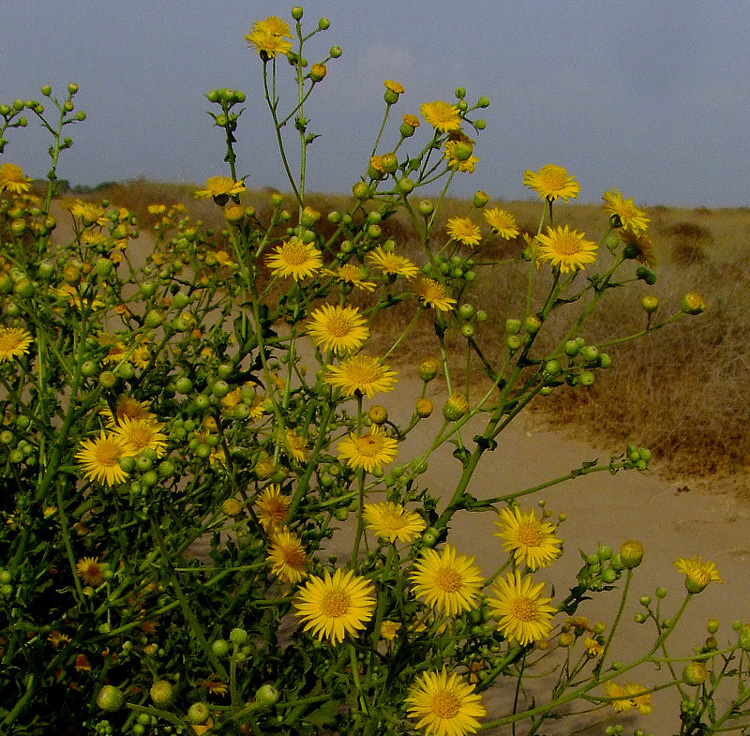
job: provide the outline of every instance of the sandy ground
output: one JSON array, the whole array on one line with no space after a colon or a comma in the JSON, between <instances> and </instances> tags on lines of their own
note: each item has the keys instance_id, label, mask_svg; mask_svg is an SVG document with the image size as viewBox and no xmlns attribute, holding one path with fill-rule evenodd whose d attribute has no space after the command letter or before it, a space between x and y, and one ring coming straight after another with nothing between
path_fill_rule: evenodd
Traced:
<instances>
[{"instance_id":1,"label":"sandy ground","mask_svg":"<svg viewBox=\"0 0 750 736\"><path fill-rule=\"evenodd\" d=\"M649 472L621 471L614 476L605 471L574 479L519 501L525 510L543 498L554 519L562 512L568 515L557 535L564 540L564 555L552 566L534 575L556 589L558 602L575 582L575 576L582 564L579 549L594 553L600 541L618 550L623 541L634 538L644 543L644 563L637 569L629 603L612 654L625 663L638 657L654 639L652 626L635 624L633 616L642 609L637 599L644 594L653 595L659 585L669 590L661 611L675 611L684 597L684 577L673 566L674 559L696 555L715 562L725 584L713 584L693 599L670 646L670 656L688 656L706 640L706 620L711 617L720 619L719 643L732 640L731 622L737 618L750 623L748 560L750 556L750 505L740 503L732 494L684 490L685 483L670 483ZM520 491L566 474L583 462L598 459L607 463L611 454L564 437L558 432L540 430L522 417L499 437L499 448L484 456L467 490L479 499ZM494 513L460 513L454 520L449 538L461 552L474 555L485 576L493 573L505 556L495 536ZM678 695L673 691L653 695L654 712L646 717L612 720L655 734L678 733ZM434 494L449 497L462 470L450 447L440 449L422 480ZM611 625L620 597L615 590L584 603L577 613ZM622 679L653 684L662 680L652 666L644 666ZM507 710L508 693L500 692L488 700L490 713L495 718ZM555 729L543 728L542 733L573 733L572 723L567 719ZM417 382L402 381L397 390L413 396L419 388ZM411 407L412 401L387 397L386 406ZM601 715L575 719L576 729L601 719ZM581 732L593 734L604 732L605 725L598 725ZM463 432L464 441L471 447L474 431ZM423 440L415 436L410 442L417 447ZM436 427L440 419L433 417L426 421ZM544 688L536 688L543 702Z\"/></svg>"},{"instance_id":2,"label":"sandy ground","mask_svg":"<svg viewBox=\"0 0 750 736\"><path fill-rule=\"evenodd\" d=\"M632 617L641 609L637 599L663 585L668 591L662 610L676 610L684 596L683 577L672 564L677 557L701 556L715 562L725 584L714 584L694 598L673 641L669 654L687 656L706 639L705 621L711 616L720 619L719 644L732 640L731 622L737 618L750 623L750 597L748 567L750 556L750 504L740 502L729 492L712 492L712 479L697 484L665 481L654 474L622 471L614 476L606 472L581 477L522 500L522 509L543 498L555 519L561 511L568 517L557 533L564 541L564 555L552 566L535 575L555 588L557 602L566 594L582 564L578 549L593 553L601 541L617 550L625 539L640 539L646 550L643 563L637 571L629 605L612 653L623 662L637 658L654 639L652 629L635 624ZM468 490L479 499L520 491L565 474L583 462L600 459L607 463L610 453L539 428L522 417L501 435L498 449L485 455ZM485 576L491 574L505 557L494 533L493 513L471 514L465 512L454 517L449 539L462 553L474 555ZM619 716L616 722L654 734L678 733L679 729L677 694L669 691L653 695L654 712L648 717ZM421 479L435 496L449 497L460 474L460 464L451 454L452 446L444 446L433 456L427 473ZM410 414L422 385L405 370L395 392L377 397L397 420ZM407 462L432 438L440 423L439 408L401 447L398 462ZM581 716L542 729L542 734L604 733L601 715ZM593 621L611 623L620 598L614 591L585 603L577 612ZM496 718L507 712L511 687L498 689L485 698L490 717ZM652 667L629 673L625 681L652 683L661 680ZM68 213L54 208L60 224L57 234L59 238L72 236ZM152 242L150 235L144 231L132 249L144 254ZM478 425L462 433L469 447ZM543 679L536 688L540 702L545 700ZM439 395L438 380L429 386Z\"/></svg>"}]
</instances>

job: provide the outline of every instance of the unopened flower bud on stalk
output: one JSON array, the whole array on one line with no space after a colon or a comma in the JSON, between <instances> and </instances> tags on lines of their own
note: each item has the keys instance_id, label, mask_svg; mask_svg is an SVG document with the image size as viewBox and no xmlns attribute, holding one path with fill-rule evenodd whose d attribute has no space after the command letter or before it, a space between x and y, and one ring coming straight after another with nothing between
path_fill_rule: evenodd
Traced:
<instances>
[{"instance_id":1,"label":"unopened flower bud on stalk","mask_svg":"<svg viewBox=\"0 0 750 736\"><path fill-rule=\"evenodd\" d=\"M438 362L433 357L423 360L419 367L419 376L425 383L434 379L437 373L438 367Z\"/></svg>"},{"instance_id":2,"label":"unopened flower bud on stalk","mask_svg":"<svg viewBox=\"0 0 750 736\"><path fill-rule=\"evenodd\" d=\"M468 402L465 397L459 394L452 394L443 407L443 416L449 421L458 421L467 413L470 407Z\"/></svg>"},{"instance_id":3,"label":"unopened flower bud on stalk","mask_svg":"<svg viewBox=\"0 0 750 736\"><path fill-rule=\"evenodd\" d=\"M696 315L701 313L707 309L706 303L700 295L694 292L688 292L683 299L681 308L684 313L691 315Z\"/></svg>"},{"instance_id":4,"label":"unopened flower bud on stalk","mask_svg":"<svg viewBox=\"0 0 750 736\"><path fill-rule=\"evenodd\" d=\"M628 540L622 543L620 551L620 559L624 568L628 569L632 569L640 565L642 561L644 553L644 549L642 543L636 540Z\"/></svg>"}]
</instances>

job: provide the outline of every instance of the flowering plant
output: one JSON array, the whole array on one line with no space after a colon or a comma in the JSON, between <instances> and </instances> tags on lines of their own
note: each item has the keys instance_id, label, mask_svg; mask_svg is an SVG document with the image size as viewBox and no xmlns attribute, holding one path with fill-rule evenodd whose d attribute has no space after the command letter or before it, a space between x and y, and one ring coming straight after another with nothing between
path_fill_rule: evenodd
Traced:
<instances>
[{"instance_id":1,"label":"flowering plant","mask_svg":"<svg viewBox=\"0 0 750 736\"><path fill-rule=\"evenodd\" d=\"M226 139L227 175L212 176L195 196L214 201L224 217L222 232L211 232L177 206L151 205L157 222L152 250L138 253L136 216L108 202L60 201L72 220L73 238L57 238L53 212L59 155L73 143L62 132L86 116L75 108L76 84L59 100L44 86L45 104L32 100L0 105L0 153L11 130L25 126L24 110L36 116L52 136L50 180L41 197L16 163L0 164L0 419L0 458L3 524L0 528L0 734L39 733L419 733L452 736L523 722L528 733L541 733L570 709L603 714L651 711L650 693L669 687L680 693L682 733L711 733L747 722L749 628L738 623L736 641L719 646L711 620L708 639L683 658L668 651L669 640L692 597L721 577L712 562L680 557L687 593L676 611L642 597L637 620L654 627L653 644L627 663L610 656L644 550L635 540L583 554L583 565L567 596L548 591L536 575L560 557L559 520L526 504L538 487L506 495L468 490L481 458L497 446L499 434L534 400L567 385L588 387L611 362L604 350L706 309L700 296L688 293L679 312L657 321L655 297L644 298L645 325L640 332L589 345L580 334L584 322L614 286L655 281L647 215L613 188L604 197L608 225L598 244L555 220L555 202L577 197L579 183L559 165L526 172L524 181L544 202L538 234L521 236L513 215L477 191L466 215L449 218L443 239L438 220L452 179L473 172L486 99L427 102L401 120L391 146L389 120L404 87L385 81L385 119L349 207L323 215L308 203L305 160L315 139L304 106L342 51L335 46L310 66L304 54L328 22L305 34L302 8L292 9L293 27L276 16L257 22L245 38L261 59L265 94L295 205L272 193L267 218L245 204L234 147L245 94L228 88L208 92L214 124ZM467 301L483 271L505 266L526 273L516 314L500 328ZM486 576L451 533L454 516L486 512L496 515L497 567ZM434 330L434 357L420 360L418 380L399 382L396 360L421 323ZM440 496L420 483L434 452L450 443L461 473L455 488ZM632 446L606 463L586 463L543 487L595 472L648 469L649 451ZM608 624L593 624L581 613L592 594L619 589L617 616ZM383 233L399 212L411 219L422 252L414 256ZM519 241L518 255L505 264L491 257L492 244ZM740 687L724 710L716 709L715 692L729 678ZM658 665L662 679L649 687L629 680L648 665ZM280 95L284 71L290 71L297 94L285 111ZM384 330L382 315L410 313L398 335ZM537 672L554 672L552 686L542 694L532 685ZM301 149L295 165L286 138L290 122ZM512 692L511 705L491 706L489 693ZM439 375L446 389L437 412L433 402ZM428 130L420 147L409 148L420 126ZM438 185L437 199L418 198ZM486 380L470 380L478 365Z\"/></svg>"}]
</instances>

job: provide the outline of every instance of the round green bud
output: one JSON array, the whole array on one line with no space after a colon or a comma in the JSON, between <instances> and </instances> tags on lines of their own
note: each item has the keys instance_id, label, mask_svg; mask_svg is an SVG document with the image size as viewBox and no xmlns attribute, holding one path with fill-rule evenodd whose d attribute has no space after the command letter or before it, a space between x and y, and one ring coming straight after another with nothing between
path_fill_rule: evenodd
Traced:
<instances>
[{"instance_id":1,"label":"round green bud","mask_svg":"<svg viewBox=\"0 0 750 736\"><path fill-rule=\"evenodd\" d=\"M475 309L473 305L467 303L462 305L461 305L458 311L461 318L468 320L472 318L475 313Z\"/></svg>"},{"instance_id":2,"label":"round green bud","mask_svg":"<svg viewBox=\"0 0 750 736\"><path fill-rule=\"evenodd\" d=\"M319 21L318 25L319 29L324 31L329 29L331 24L329 19L324 17L319 20Z\"/></svg>"},{"instance_id":3,"label":"round green bud","mask_svg":"<svg viewBox=\"0 0 750 736\"><path fill-rule=\"evenodd\" d=\"M367 199L371 196L371 191L369 186L365 182L361 181L355 184L352 189L353 195L359 200L363 201Z\"/></svg>"},{"instance_id":4,"label":"round green bud","mask_svg":"<svg viewBox=\"0 0 750 736\"><path fill-rule=\"evenodd\" d=\"M656 296L647 295L642 298L641 304L644 310L649 314L651 314L656 311L659 305L659 300Z\"/></svg>"},{"instance_id":5,"label":"round green bud","mask_svg":"<svg viewBox=\"0 0 750 736\"><path fill-rule=\"evenodd\" d=\"M710 634L714 634L718 631L720 624L719 619L712 618L707 620L707 630Z\"/></svg>"},{"instance_id":6,"label":"round green bud","mask_svg":"<svg viewBox=\"0 0 750 736\"><path fill-rule=\"evenodd\" d=\"M199 725L203 724L208 720L210 713L208 705L204 702L196 702L191 705L187 713L187 719L190 723Z\"/></svg>"},{"instance_id":7,"label":"round green bud","mask_svg":"<svg viewBox=\"0 0 750 736\"><path fill-rule=\"evenodd\" d=\"M486 127L486 121L483 119L477 119L474 123L474 128L481 131L485 129Z\"/></svg>"},{"instance_id":8,"label":"round green bud","mask_svg":"<svg viewBox=\"0 0 750 736\"><path fill-rule=\"evenodd\" d=\"M468 339L473 337L475 333L476 329L474 325L470 323L467 323L461 326L461 332L464 337Z\"/></svg>"},{"instance_id":9,"label":"round green bud","mask_svg":"<svg viewBox=\"0 0 750 736\"><path fill-rule=\"evenodd\" d=\"M234 644L238 646L245 644L248 638L247 630L238 627L231 630L230 635L230 641Z\"/></svg>"},{"instance_id":10,"label":"round green bud","mask_svg":"<svg viewBox=\"0 0 750 736\"><path fill-rule=\"evenodd\" d=\"M152 685L149 692L152 702L158 707L162 708L170 705L173 699L174 691L172 684L165 680L157 680Z\"/></svg>"},{"instance_id":11,"label":"round green bud","mask_svg":"<svg viewBox=\"0 0 750 736\"><path fill-rule=\"evenodd\" d=\"M707 669L702 662L690 662L684 667L682 674L682 679L685 684L692 686L697 686L703 684L707 679L709 674Z\"/></svg>"},{"instance_id":12,"label":"round green bud","mask_svg":"<svg viewBox=\"0 0 750 736\"><path fill-rule=\"evenodd\" d=\"M79 90L79 85L75 83L70 83L67 88L68 89L68 93L72 96L76 94Z\"/></svg>"},{"instance_id":13,"label":"round green bud","mask_svg":"<svg viewBox=\"0 0 750 736\"><path fill-rule=\"evenodd\" d=\"M119 710L123 707L125 700L124 695L120 689L112 685L104 685L99 691L96 700L98 707L106 712L115 712Z\"/></svg>"},{"instance_id":14,"label":"round green bud","mask_svg":"<svg viewBox=\"0 0 750 736\"><path fill-rule=\"evenodd\" d=\"M333 58L339 58L342 54L342 49L338 46L333 46L329 51L329 55Z\"/></svg>"},{"instance_id":15,"label":"round green bud","mask_svg":"<svg viewBox=\"0 0 750 736\"><path fill-rule=\"evenodd\" d=\"M424 199L419 202L418 206L418 210L420 214L424 217L428 217L433 214L434 210L434 206L432 202L428 199Z\"/></svg>"},{"instance_id":16,"label":"round green bud","mask_svg":"<svg viewBox=\"0 0 750 736\"><path fill-rule=\"evenodd\" d=\"M620 556L623 566L628 569L632 569L640 565L642 561L644 553L644 549L642 543L636 540L628 540L622 543L620 551Z\"/></svg>"},{"instance_id":17,"label":"round green bud","mask_svg":"<svg viewBox=\"0 0 750 736\"><path fill-rule=\"evenodd\" d=\"M279 694L276 688L270 684L265 684L256 691L254 699L255 703L262 708L270 708L278 702L279 698Z\"/></svg>"},{"instance_id":18,"label":"round green bud","mask_svg":"<svg viewBox=\"0 0 750 736\"><path fill-rule=\"evenodd\" d=\"M299 21L303 16L304 11L302 6L294 6L291 10L291 15L294 20Z\"/></svg>"},{"instance_id":19,"label":"round green bud","mask_svg":"<svg viewBox=\"0 0 750 736\"><path fill-rule=\"evenodd\" d=\"M474 195L472 203L475 208L480 209L484 207L489 201L490 197L485 191L481 190L477 190Z\"/></svg>"},{"instance_id":20,"label":"round green bud","mask_svg":"<svg viewBox=\"0 0 750 736\"><path fill-rule=\"evenodd\" d=\"M414 181L408 177L404 177L398 181L397 186L398 189L401 194L406 195L412 192L415 186Z\"/></svg>"},{"instance_id":21,"label":"round green bud","mask_svg":"<svg viewBox=\"0 0 750 736\"><path fill-rule=\"evenodd\" d=\"M520 333L522 326L521 321L517 319L506 319L505 329L506 333L512 335L516 335Z\"/></svg>"},{"instance_id":22,"label":"round green bud","mask_svg":"<svg viewBox=\"0 0 750 736\"><path fill-rule=\"evenodd\" d=\"M45 85L41 87L40 91L43 96L49 97L51 94L51 86L49 85Z\"/></svg>"}]
</instances>

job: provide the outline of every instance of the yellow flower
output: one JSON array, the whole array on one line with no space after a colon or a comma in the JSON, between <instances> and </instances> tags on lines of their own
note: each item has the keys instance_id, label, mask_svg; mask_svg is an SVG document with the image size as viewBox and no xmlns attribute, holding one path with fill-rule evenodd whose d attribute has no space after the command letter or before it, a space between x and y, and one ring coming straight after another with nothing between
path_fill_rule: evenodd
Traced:
<instances>
[{"instance_id":1,"label":"yellow flower","mask_svg":"<svg viewBox=\"0 0 750 736\"><path fill-rule=\"evenodd\" d=\"M456 300L447 296L445 287L441 284L434 280L422 277L415 291L420 298L421 303L425 306L433 308L439 311L450 311L456 303Z\"/></svg>"},{"instance_id":2,"label":"yellow flower","mask_svg":"<svg viewBox=\"0 0 750 736\"><path fill-rule=\"evenodd\" d=\"M410 114L403 114L403 122L407 125L415 129L420 126L420 122L417 116Z\"/></svg>"},{"instance_id":3,"label":"yellow flower","mask_svg":"<svg viewBox=\"0 0 750 736\"><path fill-rule=\"evenodd\" d=\"M345 360L338 366L328 365L324 378L325 382L341 389L345 396L351 396L357 393L372 398L375 393L391 391L396 383L397 373L391 370L375 358L363 355L356 355Z\"/></svg>"},{"instance_id":4,"label":"yellow flower","mask_svg":"<svg viewBox=\"0 0 750 736\"><path fill-rule=\"evenodd\" d=\"M77 561L76 568L79 576L84 584L96 587L102 583L103 579L103 570L97 558L89 557L85 557Z\"/></svg>"},{"instance_id":5,"label":"yellow flower","mask_svg":"<svg viewBox=\"0 0 750 736\"><path fill-rule=\"evenodd\" d=\"M602 685L606 696L612 699L611 704L613 708L616 712L624 712L634 708L643 715L648 715L652 710L650 693L648 693L644 687L635 683L627 683L623 686L612 681L608 681Z\"/></svg>"},{"instance_id":6,"label":"yellow flower","mask_svg":"<svg viewBox=\"0 0 750 736\"><path fill-rule=\"evenodd\" d=\"M716 567L715 563L708 561L704 562L702 557L694 557L687 558L680 558L673 563L679 572L685 574L685 585L688 592L695 594L700 592L707 587L710 582L714 582L723 583Z\"/></svg>"},{"instance_id":7,"label":"yellow flower","mask_svg":"<svg viewBox=\"0 0 750 736\"><path fill-rule=\"evenodd\" d=\"M80 447L75 456L80 465L85 476L90 481L96 481L110 486L124 482L128 476L119 465L119 459L125 456L124 448L120 439L117 435L105 433L102 429L98 438L82 440Z\"/></svg>"},{"instance_id":8,"label":"yellow flower","mask_svg":"<svg viewBox=\"0 0 750 736\"><path fill-rule=\"evenodd\" d=\"M401 623L387 619L382 621L380 631L380 636L384 641L389 642L395 640L399 630L401 627Z\"/></svg>"},{"instance_id":9,"label":"yellow flower","mask_svg":"<svg viewBox=\"0 0 750 736\"><path fill-rule=\"evenodd\" d=\"M285 277L291 277L296 281L314 274L322 266L322 254L312 243L305 243L294 237L276 247L269 256L266 261L274 276Z\"/></svg>"},{"instance_id":10,"label":"yellow flower","mask_svg":"<svg viewBox=\"0 0 750 736\"><path fill-rule=\"evenodd\" d=\"M71 642L71 637L68 635L60 632L56 630L52 630L47 637L47 641L56 649L60 648L61 646L64 647Z\"/></svg>"},{"instance_id":11,"label":"yellow flower","mask_svg":"<svg viewBox=\"0 0 750 736\"><path fill-rule=\"evenodd\" d=\"M123 395L118 398L114 416L109 408L103 409L100 413L105 419L106 424L110 429L114 428L124 419L150 421L156 421L156 416L149 409L149 402L140 402L132 396L127 395ZM101 344L108 344L103 341L105 333L101 333L97 338Z\"/></svg>"},{"instance_id":12,"label":"yellow flower","mask_svg":"<svg viewBox=\"0 0 750 736\"><path fill-rule=\"evenodd\" d=\"M480 570L474 563L474 558L458 553L450 544L446 544L441 552L431 549L426 550L409 575L415 594L426 601L431 607L448 616L454 616L476 607L477 600L484 583Z\"/></svg>"},{"instance_id":13,"label":"yellow flower","mask_svg":"<svg viewBox=\"0 0 750 736\"><path fill-rule=\"evenodd\" d=\"M379 246L367 254L367 258L373 266L379 269L385 274L391 276L400 276L406 279L410 279L416 276L419 272L419 268L407 258L386 250Z\"/></svg>"},{"instance_id":14,"label":"yellow flower","mask_svg":"<svg viewBox=\"0 0 750 736\"><path fill-rule=\"evenodd\" d=\"M519 232L515 218L512 214L500 208L494 208L483 211L483 215L490 228L501 237L509 240L518 236Z\"/></svg>"},{"instance_id":15,"label":"yellow flower","mask_svg":"<svg viewBox=\"0 0 750 736\"><path fill-rule=\"evenodd\" d=\"M244 37L259 54L264 54L269 58L274 58L278 54L286 55L292 48L291 42L283 39L292 38L288 24L282 19L276 16L269 16L263 21L257 21L249 33Z\"/></svg>"},{"instance_id":16,"label":"yellow flower","mask_svg":"<svg viewBox=\"0 0 750 736\"><path fill-rule=\"evenodd\" d=\"M404 87L400 83L390 80L385 80L384 84L387 89L392 92L399 95L404 93Z\"/></svg>"},{"instance_id":17,"label":"yellow flower","mask_svg":"<svg viewBox=\"0 0 750 736\"><path fill-rule=\"evenodd\" d=\"M2 327L0 330L0 364L7 360L21 356L29 352L29 348L32 342L32 335L25 330L20 328L10 328Z\"/></svg>"},{"instance_id":18,"label":"yellow flower","mask_svg":"<svg viewBox=\"0 0 750 736\"><path fill-rule=\"evenodd\" d=\"M296 534L287 530L282 530L273 535L271 546L267 559L273 573L283 581L290 583L299 583L306 575L307 555L299 538Z\"/></svg>"},{"instance_id":19,"label":"yellow flower","mask_svg":"<svg viewBox=\"0 0 750 736\"><path fill-rule=\"evenodd\" d=\"M681 306L682 311L691 315L696 315L705 311L708 307L701 295L695 292L688 292L684 297Z\"/></svg>"},{"instance_id":20,"label":"yellow flower","mask_svg":"<svg viewBox=\"0 0 750 736\"><path fill-rule=\"evenodd\" d=\"M503 541L503 549L507 552L512 554L516 563L523 562L532 570L549 565L561 555L561 541L554 536L555 527L552 523L537 519L534 510L524 513L516 506L510 508L506 507L500 511L499 517L495 522L498 530L494 535Z\"/></svg>"},{"instance_id":21,"label":"yellow flower","mask_svg":"<svg viewBox=\"0 0 750 736\"><path fill-rule=\"evenodd\" d=\"M393 461L398 451L398 441L388 436L380 427L372 426L369 432L363 435L352 433L338 443L337 448L339 455L339 459L346 461L348 466L357 469L363 469L367 472L372 472Z\"/></svg>"},{"instance_id":22,"label":"yellow flower","mask_svg":"<svg viewBox=\"0 0 750 736\"><path fill-rule=\"evenodd\" d=\"M540 198L545 198L553 201L559 198L565 200L577 198L580 187L574 176L569 176L567 171L562 167L551 164L546 164L538 171L525 170L524 175L524 184L536 192Z\"/></svg>"},{"instance_id":23,"label":"yellow flower","mask_svg":"<svg viewBox=\"0 0 750 736\"><path fill-rule=\"evenodd\" d=\"M474 685L470 684L461 676L455 673L449 675L444 667L441 672L426 672L419 675L410 689L405 701L408 705L409 718L418 719L417 728L424 729L426 736L463 736L477 731L480 727L479 718L486 716L486 711L481 702L481 696L474 692Z\"/></svg>"},{"instance_id":24,"label":"yellow flower","mask_svg":"<svg viewBox=\"0 0 750 736\"><path fill-rule=\"evenodd\" d=\"M326 304L315 310L310 316L307 328L310 335L318 346L324 350L340 354L355 352L362 346L369 336L369 330L364 319L356 307L349 307L335 306Z\"/></svg>"},{"instance_id":25,"label":"yellow flower","mask_svg":"<svg viewBox=\"0 0 750 736\"><path fill-rule=\"evenodd\" d=\"M305 439L292 429L287 428L282 438L283 450L292 457L299 462L305 462L308 458L310 452Z\"/></svg>"},{"instance_id":26,"label":"yellow flower","mask_svg":"<svg viewBox=\"0 0 750 736\"><path fill-rule=\"evenodd\" d=\"M602 206L609 213L611 217L616 218L615 226L620 227L631 232L636 235L646 230L649 224L650 220L644 211L635 206L633 198L625 199L617 189L612 189L605 192L601 199L606 203Z\"/></svg>"},{"instance_id":27,"label":"yellow flower","mask_svg":"<svg viewBox=\"0 0 750 736\"><path fill-rule=\"evenodd\" d=\"M95 225L103 227L111 222L107 217L104 207L95 203L87 202L80 200L75 200L67 205L71 215L82 220L83 224L88 227Z\"/></svg>"},{"instance_id":28,"label":"yellow flower","mask_svg":"<svg viewBox=\"0 0 750 736\"><path fill-rule=\"evenodd\" d=\"M454 131L460 129L461 121L460 112L457 106L441 101L421 104L421 114L430 125L437 131L442 132Z\"/></svg>"},{"instance_id":29,"label":"yellow flower","mask_svg":"<svg viewBox=\"0 0 750 736\"><path fill-rule=\"evenodd\" d=\"M534 584L530 576L523 577L517 570L496 582L494 590L498 599L490 599L489 603L498 622L498 629L509 642L516 642L522 646L547 638L552 630L552 618L556 612L555 608L549 605L552 599L540 597L545 583Z\"/></svg>"},{"instance_id":30,"label":"yellow flower","mask_svg":"<svg viewBox=\"0 0 750 736\"><path fill-rule=\"evenodd\" d=\"M481 241L481 231L479 227L472 222L470 218L466 217L453 217L448 220L447 227L447 233L452 239L462 243L471 247L477 246Z\"/></svg>"},{"instance_id":31,"label":"yellow flower","mask_svg":"<svg viewBox=\"0 0 750 736\"><path fill-rule=\"evenodd\" d=\"M549 261L554 266L559 267L562 273L585 268L585 264L595 263L598 246L593 242L585 239L585 234L569 229L568 225L561 227L547 229L547 233L536 236L539 244L537 257L539 261Z\"/></svg>"},{"instance_id":32,"label":"yellow flower","mask_svg":"<svg viewBox=\"0 0 750 736\"><path fill-rule=\"evenodd\" d=\"M459 158L456 152L457 147L461 141L457 140L447 140L445 146L444 155L450 167L464 173L473 173L475 169L475 165L480 159L472 154L467 158Z\"/></svg>"},{"instance_id":33,"label":"yellow flower","mask_svg":"<svg viewBox=\"0 0 750 736\"><path fill-rule=\"evenodd\" d=\"M602 655L604 651L604 647L595 639L591 637L585 637L583 641L584 648L588 657L594 658Z\"/></svg>"},{"instance_id":34,"label":"yellow flower","mask_svg":"<svg viewBox=\"0 0 750 736\"><path fill-rule=\"evenodd\" d=\"M11 163L5 163L0 165L0 193L7 190L15 194L22 194L31 190L31 179L24 176L23 170L18 165Z\"/></svg>"},{"instance_id":35,"label":"yellow flower","mask_svg":"<svg viewBox=\"0 0 750 736\"><path fill-rule=\"evenodd\" d=\"M355 575L353 571L344 572L337 568L332 576L327 570L323 578L316 576L311 577L300 591L294 604L297 610L296 614L304 623L304 631L310 630L320 639L326 639L336 644L342 641L347 634L355 635L364 628L372 616L376 601L372 584L364 578Z\"/></svg>"},{"instance_id":36,"label":"yellow flower","mask_svg":"<svg viewBox=\"0 0 750 736\"><path fill-rule=\"evenodd\" d=\"M212 679L216 676L214 674L211 678L207 679L202 678L197 680L197 684L207 690L210 694L219 696L220 697L226 697L229 693L229 689L226 684L217 679ZM196 724L193 724L194 729Z\"/></svg>"},{"instance_id":37,"label":"yellow flower","mask_svg":"<svg viewBox=\"0 0 750 736\"><path fill-rule=\"evenodd\" d=\"M153 450L158 458L165 454L167 442L167 436L162 432L164 425L149 419L132 419L128 417L121 417L118 427L114 431L114 435L118 438L123 448L124 456L138 457L145 449Z\"/></svg>"},{"instance_id":38,"label":"yellow flower","mask_svg":"<svg viewBox=\"0 0 750 736\"><path fill-rule=\"evenodd\" d=\"M282 527L287 520L289 509L292 501L286 495L282 494L279 485L275 484L271 484L261 491L255 502L258 509L258 517L266 533L272 536L274 532Z\"/></svg>"},{"instance_id":39,"label":"yellow flower","mask_svg":"<svg viewBox=\"0 0 750 736\"><path fill-rule=\"evenodd\" d=\"M335 270L325 269L321 270L323 274L334 277L336 280L362 290L372 292L376 286L376 282L367 281L363 279L362 273L360 268L353 264L345 264L340 266Z\"/></svg>"},{"instance_id":40,"label":"yellow flower","mask_svg":"<svg viewBox=\"0 0 750 736\"><path fill-rule=\"evenodd\" d=\"M207 179L205 185L206 189L196 191L193 196L197 199L220 198L228 198L238 194L246 190L243 182L235 182L231 177L219 176L215 176Z\"/></svg>"},{"instance_id":41,"label":"yellow flower","mask_svg":"<svg viewBox=\"0 0 750 736\"><path fill-rule=\"evenodd\" d=\"M633 257L646 266L653 267L657 265L657 259L654 250L652 241L650 237L646 232L642 232L637 235L628 231L621 231L620 236L624 244L624 254L628 257Z\"/></svg>"},{"instance_id":42,"label":"yellow flower","mask_svg":"<svg viewBox=\"0 0 750 736\"><path fill-rule=\"evenodd\" d=\"M384 503L365 504L363 515L368 527L378 536L386 539L392 543L397 541L409 543L426 527L426 523L419 514L409 511L399 504L391 502L382 502Z\"/></svg>"}]
</instances>

